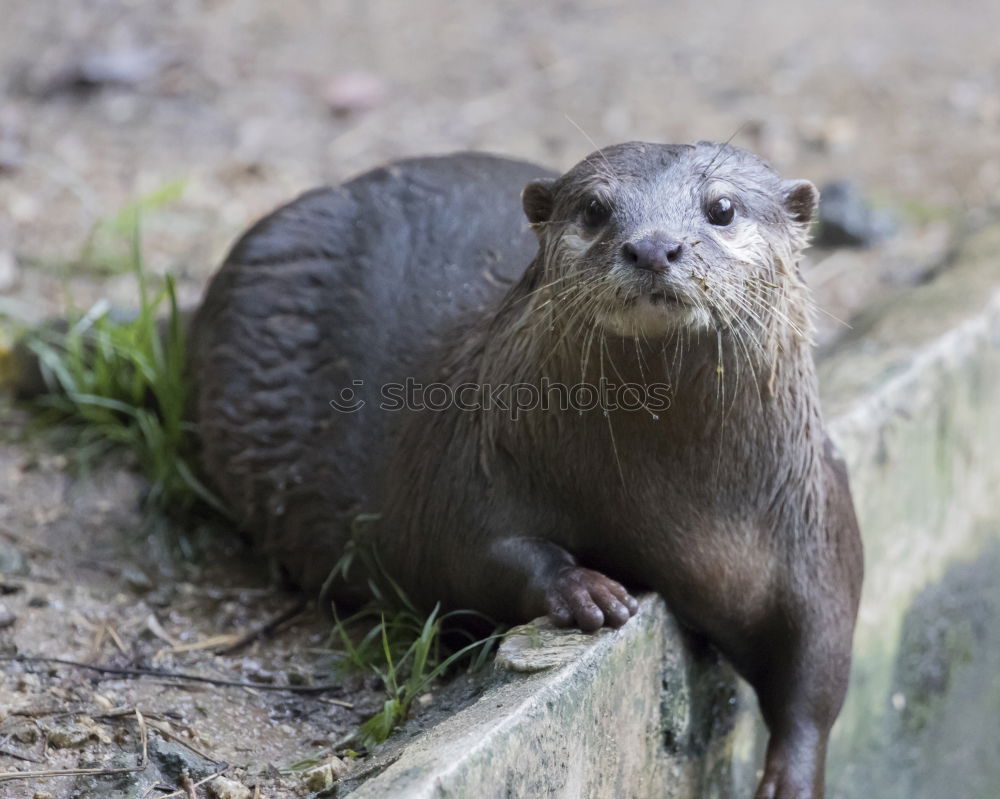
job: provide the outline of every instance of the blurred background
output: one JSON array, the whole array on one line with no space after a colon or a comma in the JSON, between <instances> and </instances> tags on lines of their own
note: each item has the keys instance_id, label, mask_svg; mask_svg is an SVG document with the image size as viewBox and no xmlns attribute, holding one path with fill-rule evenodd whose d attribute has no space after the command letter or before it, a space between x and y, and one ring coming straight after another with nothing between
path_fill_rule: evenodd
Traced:
<instances>
[{"instance_id":1,"label":"blurred background","mask_svg":"<svg viewBox=\"0 0 1000 799\"><path fill-rule=\"evenodd\" d=\"M307 187L340 180L400 156L479 148L566 168L597 146L632 139L680 142L728 138L767 157L785 176L808 177L818 184L850 179L883 218L876 228L908 230L859 277L829 292L833 311L880 283L909 279L945 252L957 223L997 201L1000 170L1000 4L983 0L819 4L778 0L533 2L518 0L490 3L321 0L3 0L0 55L0 294L6 309L37 316L55 311L67 267L78 302L106 293L128 305L134 289L101 248L100 226L137 202L141 205L148 268L179 275L183 300L192 302L236 235L253 220ZM821 284L848 268L836 264L816 279Z\"/></svg>"}]
</instances>

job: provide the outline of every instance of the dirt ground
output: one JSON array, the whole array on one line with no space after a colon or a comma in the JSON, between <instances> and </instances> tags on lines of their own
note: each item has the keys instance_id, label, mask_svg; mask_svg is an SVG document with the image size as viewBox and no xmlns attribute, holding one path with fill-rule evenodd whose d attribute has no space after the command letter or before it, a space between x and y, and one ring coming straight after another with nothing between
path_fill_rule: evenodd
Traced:
<instances>
[{"instance_id":1,"label":"dirt ground","mask_svg":"<svg viewBox=\"0 0 1000 799\"><path fill-rule=\"evenodd\" d=\"M479 148L566 167L600 144L629 139L672 141L730 138L770 159L784 174L816 181L851 178L900 221L897 235L872 250L812 253L808 272L829 314L848 320L861 303L936 267L967 224L1000 205L1000 4L984 0L918 2L846 0L833 6L776 0L695 2L391 2L387 0L163 0L4 0L0 32L0 315L34 320L60 311L69 294L79 306L105 295L124 307L135 303L132 279L78 263L90 230L141 196L180 183L180 197L144 215L144 247L149 268L179 275L182 299L191 304L236 234L256 218L305 188L342 179L394 157ZM142 526L136 478L112 463L79 480L66 471L66 458L26 433L24 413L3 404L0 440L0 655L17 653L194 672L238 680L324 681L326 624L306 613L233 657L184 647L250 628L295 600L274 590L237 544L185 531L187 545L210 552L195 568ZM0 772L135 760L138 722L114 710L139 706L159 725L202 753L206 774L223 761L236 767L227 773L271 796L305 795L297 779L276 770L326 750L374 706L370 691L349 709L336 691L317 695L125 679L70 669L4 662L0 691ZM66 779L0 782L0 797L112 796L111 787ZM170 752L156 754L163 778L173 789ZM827 315L820 322L822 341L842 327ZM172 739L153 730L149 737L168 749Z\"/></svg>"},{"instance_id":2,"label":"dirt ground","mask_svg":"<svg viewBox=\"0 0 1000 799\"><path fill-rule=\"evenodd\" d=\"M177 788L181 767L187 767L195 781L231 765L226 775L266 788L264 796L301 796L299 774L278 774L298 761L330 753L336 741L381 707L380 693L358 679L338 680L338 688L318 694L300 690L331 681L331 655L326 651L330 625L311 609L296 614L267 638L228 656L213 653L297 604L297 597L273 588L236 539L217 531L153 531L136 504L142 488L139 479L117 462L101 466L83 478L67 474L66 457L37 442L24 441L25 414L4 404L0 450L0 775L8 771L133 766L141 749L133 708L139 707L148 724L150 768L142 776L101 779L71 778L0 782L0 797L94 797L160 795ZM103 666L152 669L262 685L257 689L152 677L137 679L44 663L10 662L12 655L69 659ZM293 685L291 692L268 687Z\"/></svg>"}]
</instances>

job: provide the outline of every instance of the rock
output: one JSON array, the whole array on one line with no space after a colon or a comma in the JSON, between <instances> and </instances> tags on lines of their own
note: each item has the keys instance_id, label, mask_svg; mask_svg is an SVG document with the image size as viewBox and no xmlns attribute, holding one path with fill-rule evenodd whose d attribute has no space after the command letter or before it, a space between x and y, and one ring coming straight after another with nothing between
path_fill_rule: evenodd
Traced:
<instances>
[{"instance_id":1,"label":"rock","mask_svg":"<svg viewBox=\"0 0 1000 799\"><path fill-rule=\"evenodd\" d=\"M108 86L116 86L132 88L159 75L169 62L160 51L150 48L138 48L101 51L95 50L82 53L68 60L47 75L29 75L25 81L27 93L44 99L63 94L83 94Z\"/></svg>"},{"instance_id":2,"label":"rock","mask_svg":"<svg viewBox=\"0 0 1000 799\"><path fill-rule=\"evenodd\" d=\"M4 606L0 605L0 630L6 629L13 626L17 620L17 616Z\"/></svg>"},{"instance_id":3,"label":"rock","mask_svg":"<svg viewBox=\"0 0 1000 799\"><path fill-rule=\"evenodd\" d=\"M164 740L158 736L152 735L149 741L149 757L168 781L176 784L180 783L182 773L186 771L195 782L216 770L217 764L195 754L190 750L180 745Z\"/></svg>"},{"instance_id":4,"label":"rock","mask_svg":"<svg viewBox=\"0 0 1000 799\"><path fill-rule=\"evenodd\" d=\"M101 710L107 712L113 709L115 705L110 699L102 694L96 692L92 695L92 699L95 705Z\"/></svg>"},{"instance_id":5,"label":"rock","mask_svg":"<svg viewBox=\"0 0 1000 799\"><path fill-rule=\"evenodd\" d=\"M134 799L138 797L155 795L152 787L161 780L153 768L142 772L129 772L102 774L93 776L81 776L75 782L74 787L68 795L75 797L100 797L100 799ZM83 760L79 763L80 767L110 769L130 769L136 765L135 755L117 754L108 759L90 760Z\"/></svg>"},{"instance_id":6,"label":"rock","mask_svg":"<svg viewBox=\"0 0 1000 799\"><path fill-rule=\"evenodd\" d=\"M324 766L318 766L304 772L302 776L303 783L306 789L313 792L325 790L333 785L334 781L330 770Z\"/></svg>"},{"instance_id":7,"label":"rock","mask_svg":"<svg viewBox=\"0 0 1000 799\"><path fill-rule=\"evenodd\" d=\"M546 618L540 618L530 623L512 628L501 643L495 661L495 667L517 672L535 672L559 667L578 660L584 651L594 646L599 637L613 633L603 630L595 634L582 633L558 629Z\"/></svg>"},{"instance_id":8,"label":"rock","mask_svg":"<svg viewBox=\"0 0 1000 799\"><path fill-rule=\"evenodd\" d=\"M241 783L237 781L224 777L220 776L211 781L208 785L209 794L217 799L251 799L252 795L252 791Z\"/></svg>"},{"instance_id":9,"label":"rock","mask_svg":"<svg viewBox=\"0 0 1000 799\"><path fill-rule=\"evenodd\" d=\"M13 723L9 725L5 725L5 734L9 735L17 742L22 744L31 745L37 743L39 736L39 728L32 722L27 720L17 721L10 719Z\"/></svg>"},{"instance_id":10,"label":"rock","mask_svg":"<svg viewBox=\"0 0 1000 799\"><path fill-rule=\"evenodd\" d=\"M831 247L867 247L887 238L895 232L898 223L890 212L876 209L866 200L859 186L853 181L843 180L826 184L822 189L818 218L819 228L814 240L816 246Z\"/></svg>"},{"instance_id":11,"label":"rock","mask_svg":"<svg viewBox=\"0 0 1000 799\"><path fill-rule=\"evenodd\" d=\"M333 795L327 793L347 771L350 766L337 756L332 756L321 763L302 773L303 786L309 791L317 792L321 795Z\"/></svg>"},{"instance_id":12,"label":"rock","mask_svg":"<svg viewBox=\"0 0 1000 799\"><path fill-rule=\"evenodd\" d=\"M96 740L106 744L111 743L111 738L103 728L88 717L81 717L80 719L50 730L47 735L48 745L56 749L72 749L81 748L91 741Z\"/></svg>"},{"instance_id":13,"label":"rock","mask_svg":"<svg viewBox=\"0 0 1000 799\"><path fill-rule=\"evenodd\" d=\"M349 770L349 764L340 758L332 755L327 762L327 764L330 768L336 780L340 778Z\"/></svg>"}]
</instances>

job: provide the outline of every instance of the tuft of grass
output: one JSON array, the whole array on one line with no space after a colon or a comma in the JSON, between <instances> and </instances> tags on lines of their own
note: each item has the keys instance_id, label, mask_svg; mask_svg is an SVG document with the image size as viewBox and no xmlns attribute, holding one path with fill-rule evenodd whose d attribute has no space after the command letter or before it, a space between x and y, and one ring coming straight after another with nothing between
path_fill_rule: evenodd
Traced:
<instances>
[{"instance_id":1,"label":"tuft of grass","mask_svg":"<svg viewBox=\"0 0 1000 799\"><path fill-rule=\"evenodd\" d=\"M477 638L471 633L452 623L474 611L454 611L442 614L438 605L425 617L409 609L397 610L389 615L379 613L376 621L362 637L360 643L355 643L348 630L353 626L370 619L375 611L369 610L336 623L334 633L338 635L349 660L354 666L374 672L384 684L386 697L381 711L362 723L358 731L359 743L369 748L386 740L395 728L408 717L413 702L453 668L464 664L468 672L474 672L483 666L501 632L497 631L484 638ZM450 634L462 634L471 640L453 651L443 642Z\"/></svg>"},{"instance_id":2,"label":"tuft of grass","mask_svg":"<svg viewBox=\"0 0 1000 799\"><path fill-rule=\"evenodd\" d=\"M365 514L356 518L352 537L330 579L346 579L355 563L359 562L368 578L368 587L372 598L359 612L340 620L334 607L335 625L330 638L342 645L347 666L356 670L375 673L382 682L386 695L382 710L361 724L355 736L366 749L384 741L408 716L414 702L438 680L462 666L469 672L477 671L486 663L496 643L503 636L504 628L483 614L468 609L443 613L437 603L428 615L416 608L401 588L385 571L375 549L360 533L359 524L376 520L377 516ZM471 621L493 632L482 638L470 631L464 623Z\"/></svg>"},{"instance_id":3,"label":"tuft of grass","mask_svg":"<svg viewBox=\"0 0 1000 799\"><path fill-rule=\"evenodd\" d=\"M114 449L129 451L151 484L147 500L156 509L185 512L200 502L225 515L223 503L196 477L194 431L186 416L188 393L185 371L186 346L185 331L172 277L167 276L161 289L151 289L142 256L138 212L132 218L130 267L138 284L138 313L125 320L111 313L107 303L99 302L84 313L71 314L68 330L41 329L28 334L27 345L37 358L49 390L36 401L42 410L41 422L58 426L73 447L79 463L84 465ZM162 330L159 318L165 318Z\"/></svg>"},{"instance_id":4,"label":"tuft of grass","mask_svg":"<svg viewBox=\"0 0 1000 799\"><path fill-rule=\"evenodd\" d=\"M124 274L135 269L135 255L131 240L141 221L163 210L182 196L186 187L186 180L177 180L165 184L133 201L117 212L96 222L90 231L74 268L98 275Z\"/></svg>"}]
</instances>

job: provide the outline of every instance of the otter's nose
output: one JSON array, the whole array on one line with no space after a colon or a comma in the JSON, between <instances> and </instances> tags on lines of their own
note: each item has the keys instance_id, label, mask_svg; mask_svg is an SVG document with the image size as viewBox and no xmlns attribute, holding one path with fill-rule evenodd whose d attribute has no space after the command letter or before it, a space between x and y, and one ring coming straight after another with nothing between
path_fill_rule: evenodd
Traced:
<instances>
[{"instance_id":1,"label":"otter's nose","mask_svg":"<svg viewBox=\"0 0 1000 799\"><path fill-rule=\"evenodd\" d=\"M671 264L676 262L682 254L683 246L680 241L658 234L654 234L641 239L636 242L626 242L623 246L623 254L626 261L637 268L657 272L664 272L668 270Z\"/></svg>"}]
</instances>

